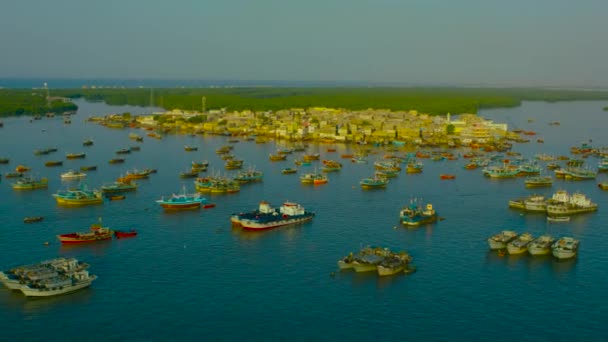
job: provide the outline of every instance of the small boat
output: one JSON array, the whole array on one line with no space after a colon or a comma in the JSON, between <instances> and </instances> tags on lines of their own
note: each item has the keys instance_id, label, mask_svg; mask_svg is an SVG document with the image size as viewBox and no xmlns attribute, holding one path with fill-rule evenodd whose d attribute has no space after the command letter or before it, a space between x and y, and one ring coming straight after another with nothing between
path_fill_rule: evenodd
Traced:
<instances>
[{"instance_id":1,"label":"small boat","mask_svg":"<svg viewBox=\"0 0 608 342\"><path fill-rule=\"evenodd\" d=\"M516 238L518 234L516 232L508 230L504 230L497 234L492 236L493 237L488 238L488 242L490 247L490 249L495 250L502 249L506 248L506 247L508 243Z\"/></svg>"},{"instance_id":2,"label":"small boat","mask_svg":"<svg viewBox=\"0 0 608 342\"><path fill-rule=\"evenodd\" d=\"M19 178L24 176L24 174L20 172L9 172L5 174L6 179L7 178Z\"/></svg>"},{"instance_id":3,"label":"small boat","mask_svg":"<svg viewBox=\"0 0 608 342\"><path fill-rule=\"evenodd\" d=\"M207 201L206 198L202 197L199 193L187 194L184 186L182 194L172 194L167 200L163 197L159 200L156 201L163 209L168 210L199 209L201 207L202 203Z\"/></svg>"},{"instance_id":4,"label":"small boat","mask_svg":"<svg viewBox=\"0 0 608 342\"><path fill-rule=\"evenodd\" d=\"M283 171L280 171L284 174L293 174L297 172L297 169L288 167L281 170Z\"/></svg>"},{"instance_id":5,"label":"small boat","mask_svg":"<svg viewBox=\"0 0 608 342\"><path fill-rule=\"evenodd\" d=\"M528 177L524 182L526 187L543 187L547 186L548 187L552 186L553 182L553 178L550 176L534 176L532 177Z\"/></svg>"},{"instance_id":6,"label":"small boat","mask_svg":"<svg viewBox=\"0 0 608 342\"><path fill-rule=\"evenodd\" d=\"M204 209L208 209L213 208L217 205L214 203L206 203L208 204L204 204L203 207Z\"/></svg>"},{"instance_id":7,"label":"small boat","mask_svg":"<svg viewBox=\"0 0 608 342\"><path fill-rule=\"evenodd\" d=\"M440 177L440 179L445 180L451 180L456 178L456 176L452 174L441 174Z\"/></svg>"},{"instance_id":8,"label":"small boat","mask_svg":"<svg viewBox=\"0 0 608 342\"><path fill-rule=\"evenodd\" d=\"M184 148L185 151L197 151L198 149L198 147L197 146L185 145Z\"/></svg>"},{"instance_id":9,"label":"small boat","mask_svg":"<svg viewBox=\"0 0 608 342\"><path fill-rule=\"evenodd\" d=\"M8 164L10 160L9 158L0 158L0 164Z\"/></svg>"},{"instance_id":10,"label":"small boat","mask_svg":"<svg viewBox=\"0 0 608 342\"><path fill-rule=\"evenodd\" d=\"M30 171L30 167L29 167L22 165L18 165L15 169L16 172L21 172L19 173Z\"/></svg>"},{"instance_id":11,"label":"small boat","mask_svg":"<svg viewBox=\"0 0 608 342\"><path fill-rule=\"evenodd\" d=\"M108 163L113 164L124 163L125 159L123 158L114 158L108 161L110 162Z\"/></svg>"},{"instance_id":12,"label":"small boat","mask_svg":"<svg viewBox=\"0 0 608 342\"><path fill-rule=\"evenodd\" d=\"M555 240L554 238L548 235L543 235L531 241L528 247L528 253L533 256L538 255L546 255L551 253L551 246Z\"/></svg>"},{"instance_id":13,"label":"small boat","mask_svg":"<svg viewBox=\"0 0 608 342\"><path fill-rule=\"evenodd\" d=\"M547 221L550 222L560 223L563 222L568 222L570 221L570 217L568 216L547 216Z\"/></svg>"},{"instance_id":14,"label":"small boat","mask_svg":"<svg viewBox=\"0 0 608 342\"><path fill-rule=\"evenodd\" d=\"M114 236L117 238L124 238L133 237L137 235L137 231L134 229L129 230L131 231L114 231Z\"/></svg>"},{"instance_id":15,"label":"small boat","mask_svg":"<svg viewBox=\"0 0 608 342\"><path fill-rule=\"evenodd\" d=\"M107 197L110 199L108 200L114 201L119 200L123 200L127 197L124 195L114 195Z\"/></svg>"},{"instance_id":16,"label":"small boat","mask_svg":"<svg viewBox=\"0 0 608 342\"><path fill-rule=\"evenodd\" d=\"M83 146L92 146L94 143L92 139L87 139L83 141Z\"/></svg>"},{"instance_id":17,"label":"small boat","mask_svg":"<svg viewBox=\"0 0 608 342\"><path fill-rule=\"evenodd\" d=\"M286 160L287 156L287 154L269 154L269 157L270 161L282 161Z\"/></svg>"},{"instance_id":18,"label":"small boat","mask_svg":"<svg viewBox=\"0 0 608 342\"><path fill-rule=\"evenodd\" d=\"M44 218L41 216L34 216L32 217L26 217L23 219L24 223L30 223L39 222L43 220Z\"/></svg>"},{"instance_id":19,"label":"small boat","mask_svg":"<svg viewBox=\"0 0 608 342\"><path fill-rule=\"evenodd\" d=\"M579 245L579 241L571 237L563 237L558 240L554 242L551 248L553 256L559 259L567 259L575 257L577 253Z\"/></svg>"},{"instance_id":20,"label":"small boat","mask_svg":"<svg viewBox=\"0 0 608 342\"><path fill-rule=\"evenodd\" d=\"M120 149L116 151L116 154L129 154L131 153L131 149L129 148L122 148L124 149Z\"/></svg>"},{"instance_id":21,"label":"small boat","mask_svg":"<svg viewBox=\"0 0 608 342\"><path fill-rule=\"evenodd\" d=\"M79 171L70 170L66 172L61 174L61 179L64 180L68 180L85 178L87 174Z\"/></svg>"},{"instance_id":22,"label":"small boat","mask_svg":"<svg viewBox=\"0 0 608 342\"><path fill-rule=\"evenodd\" d=\"M50 167L57 166L61 166L63 163L63 161L47 161L46 163L45 161L45 166Z\"/></svg>"},{"instance_id":23,"label":"small boat","mask_svg":"<svg viewBox=\"0 0 608 342\"><path fill-rule=\"evenodd\" d=\"M192 171L186 171L180 172L180 178L194 178L198 177L199 172L195 170L190 170Z\"/></svg>"},{"instance_id":24,"label":"small boat","mask_svg":"<svg viewBox=\"0 0 608 342\"><path fill-rule=\"evenodd\" d=\"M31 190L44 188L48 188L48 179L43 177L44 178L36 178L31 176L27 176L20 179L13 183L12 186L14 190Z\"/></svg>"},{"instance_id":25,"label":"small boat","mask_svg":"<svg viewBox=\"0 0 608 342\"><path fill-rule=\"evenodd\" d=\"M97 166L81 166L80 169L82 171L88 171L97 170Z\"/></svg>"},{"instance_id":26,"label":"small boat","mask_svg":"<svg viewBox=\"0 0 608 342\"><path fill-rule=\"evenodd\" d=\"M91 205L102 204L103 202L102 192L98 190L89 190L86 185L82 184L78 189L75 189L63 191L59 191L52 196L56 199L57 204L61 205L72 206L82 206Z\"/></svg>"},{"instance_id":27,"label":"small boat","mask_svg":"<svg viewBox=\"0 0 608 342\"><path fill-rule=\"evenodd\" d=\"M83 153L67 153L66 156L67 159L81 159L86 157L86 153L82 152Z\"/></svg>"},{"instance_id":28,"label":"small boat","mask_svg":"<svg viewBox=\"0 0 608 342\"><path fill-rule=\"evenodd\" d=\"M507 243L507 249L508 253L512 255L519 254L527 252L528 248L527 246L534 240L533 236L529 233L524 233Z\"/></svg>"},{"instance_id":29,"label":"small boat","mask_svg":"<svg viewBox=\"0 0 608 342\"><path fill-rule=\"evenodd\" d=\"M364 189L370 189L385 188L388 183L389 182L387 178L374 176L374 177L369 178L365 178L360 181L360 186Z\"/></svg>"}]
</instances>

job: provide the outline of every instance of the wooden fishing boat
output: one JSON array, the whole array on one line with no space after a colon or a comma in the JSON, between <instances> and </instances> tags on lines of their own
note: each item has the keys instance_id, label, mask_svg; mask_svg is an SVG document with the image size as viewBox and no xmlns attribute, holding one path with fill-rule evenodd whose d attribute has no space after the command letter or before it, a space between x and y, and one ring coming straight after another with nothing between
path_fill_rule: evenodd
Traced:
<instances>
[{"instance_id":1,"label":"wooden fishing boat","mask_svg":"<svg viewBox=\"0 0 608 342\"><path fill-rule=\"evenodd\" d=\"M297 172L297 169L293 168L291 168L287 167L287 168L282 169L282 173L285 174L293 174Z\"/></svg>"},{"instance_id":2,"label":"wooden fishing boat","mask_svg":"<svg viewBox=\"0 0 608 342\"><path fill-rule=\"evenodd\" d=\"M108 199L112 201L121 200L123 200L127 197L124 195L111 195L113 196L109 196Z\"/></svg>"},{"instance_id":3,"label":"wooden fishing boat","mask_svg":"<svg viewBox=\"0 0 608 342\"><path fill-rule=\"evenodd\" d=\"M134 237L138 234L136 230L134 229L129 230L131 231L114 231L114 236L117 238L123 238Z\"/></svg>"},{"instance_id":4,"label":"wooden fishing boat","mask_svg":"<svg viewBox=\"0 0 608 342\"><path fill-rule=\"evenodd\" d=\"M41 216L34 216L30 217L26 217L23 219L24 223L33 223L42 221L44 218Z\"/></svg>"},{"instance_id":5,"label":"wooden fishing boat","mask_svg":"<svg viewBox=\"0 0 608 342\"><path fill-rule=\"evenodd\" d=\"M441 174L440 177L440 179L445 180L451 180L456 178L456 176L452 174Z\"/></svg>"},{"instance_id":6,"label":"wooden fishing boat","mask_svg":"<svg viewBox=\"0 0 608 342\"><path fill-rule=\"evenodd\" d=\"M82 152L83 153L67 153L66 156L67 159L81 159L86 157L86 153Z\"/></svg>"},{"instance_id":7,"label":"wooden fishing boat","mask_svg":"<svg viewBox=\"0 0 608 342\"><path fill-rule=\"evenodd\" d=\"M110 160L109 161L110 164L115 164L124 163L125 159L123 158L114 158Z\"/></svg>"},{"instance_id":8,"label":"wooden fishing boat","mask_svg":"<svg viewBox=\"0 0 608 342\"><path fill-rule=\"evenodd\" d=\"M57 166L61 166L63 163L63 161L47 161L46 163L45 161L45 166L50 167Z\"/></svg>"}]
</instances>

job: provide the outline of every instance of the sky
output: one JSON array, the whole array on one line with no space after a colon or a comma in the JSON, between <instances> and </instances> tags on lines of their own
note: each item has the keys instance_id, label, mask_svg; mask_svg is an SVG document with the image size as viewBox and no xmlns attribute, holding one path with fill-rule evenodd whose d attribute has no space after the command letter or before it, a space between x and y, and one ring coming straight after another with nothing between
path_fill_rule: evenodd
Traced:
<instances>
[{"instance_id":1,"label":"sky","mask_svg":"<svg viewBox=\"0 0 608 342\"><path fill-rule=\"evenodd\" d=\"M0 78L19 77L153 79L327 81L423 85L504 86L608 87L608 1L604 0L315 0L52 0L2 1L0 8Z\"/></svg>"}]
</instances>

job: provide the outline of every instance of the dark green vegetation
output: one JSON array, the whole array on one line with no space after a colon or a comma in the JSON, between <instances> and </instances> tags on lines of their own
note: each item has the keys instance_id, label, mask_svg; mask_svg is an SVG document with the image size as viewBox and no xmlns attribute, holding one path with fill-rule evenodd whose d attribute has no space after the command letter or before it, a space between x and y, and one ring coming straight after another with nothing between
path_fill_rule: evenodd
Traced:
<instances>
[{"instance_id":1,"label":"dark green vegetation","mask_svg":"<svg viewBox=\"0 0 608 342\"><path fill-rule=\"evenodd\" d=\"M608 106L607 106L603 108L604 111L608 111Z\"/></svg>"},{"instance_id":2,"label":"dark green vegetation","mask_svg":"<svg viewBox=\"0 0 608 342\"><path fill-rule=\"evenodd\" d=\"M518 106L523 100L554 101L591 100L608 100L608 92L529 89L435 88L287 88L253 87L251 88L175 88L85 89L54 89L53 95L74 98L84 98L90 101L104 101L111 105L133 105L144 106L153 105L167 109L202 110L204 97L206 110L224 108L231 110L276 110L292 108L326 107L359 110L367 109L414 110L424 113L436 114L455 113L476 113L480 109ZM32 112L44 106L43 98L36 98L31 90L0 90L0 94L6 92L19 94L19 99L28 98L38 105L21 105L22 112ZM0 106L4 105L6 97L0 96ZM5 109L1 113L8 113Z\"/></svg>"},{"instance_id":3,"label":"dark green vegetation","mask_svg":"<svg viewBox=\"0 0 608 342\"><path fill-rule=\"evenodd\" d=\"M45 90L24 90L0 89L0 116L26 115L30 115L50 113L60 114L67 111L74 111L78 108L76 105L70 102L65 102L60 99L55 99L51 98L51 101L47 101Z\"/></svg>"}]
</instances>

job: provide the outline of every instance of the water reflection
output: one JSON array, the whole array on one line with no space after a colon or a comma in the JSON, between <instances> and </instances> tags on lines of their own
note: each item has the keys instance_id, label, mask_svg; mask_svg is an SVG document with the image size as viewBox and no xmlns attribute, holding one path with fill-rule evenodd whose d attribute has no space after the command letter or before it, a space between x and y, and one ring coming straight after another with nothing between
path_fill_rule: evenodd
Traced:
<instances>
[{"instance_id":1,"label":"water reflection","mask_svg":"<svg viewBox=\"0 0 608 342\"><path fill-rule=\"evenodd\" d=\"M96 256L105 256L107 249L112 245L112 239L88 243L74 244L61 244L59 249L58 254L65 257L77 257L78 254L84 250L90 251L90 254Z\"/></svg>"},{"instance_id":2,"label":"water reflection","mask_svg":"<svg viewBox=\"0 0 608 342\"><path fill-rule=\"evenodd\" d=\"M259 231L243 229L242 227L233 225L231 228L231 232L236 236L244 240L250 240L252 241L260 239L280 236L285 238L289 241L293 240L301 234L301 229L307 224L306 223L302 224L293 224L275 228L262 230Z\"/></svg>"},{"instance_id":3,"label":"water reflection","mask_svg":"<svg viewBox=\"0 0 608 342\"><path fill-rule=\"evenodd\" d=\"M549 270L555 275L558 276L572 271L577 262L577 258L562 260L555 258L551 254L545 255L533 256L526 253L515 255L503 254L499 251L493 250L489 250L486 254L486 264L494 268L504 264L508 269L512 270L520 268L526 268L527 271L536 272L544 269Z\"/></svg>"},{"instance_id":4,"label":"water reflection","mask_svg":"<svg viewBox=\"0 0 608 342\"><path fill-rule=\"evenodd\" d=\"M90 303L93 297L94 291L90 286L72 293L57 296L47 297L26 297L19 291L12 291L6 290L6 295L2 296L4 304L11 310L20 311L27 316L34 316L47 311L52 310L61 305L80 306L84 304Z\"/></svg>"}]
</instances>

